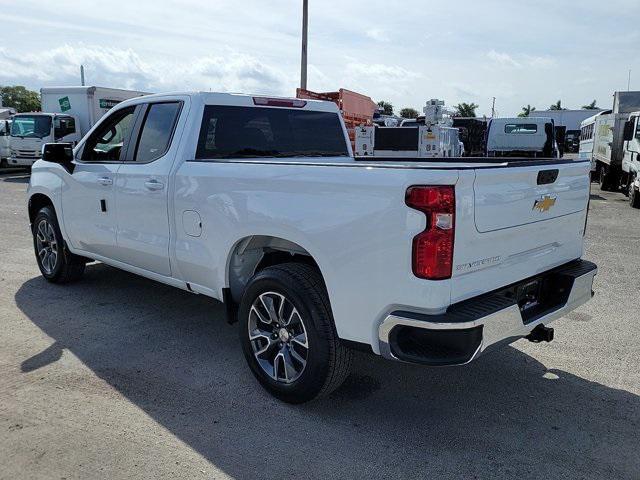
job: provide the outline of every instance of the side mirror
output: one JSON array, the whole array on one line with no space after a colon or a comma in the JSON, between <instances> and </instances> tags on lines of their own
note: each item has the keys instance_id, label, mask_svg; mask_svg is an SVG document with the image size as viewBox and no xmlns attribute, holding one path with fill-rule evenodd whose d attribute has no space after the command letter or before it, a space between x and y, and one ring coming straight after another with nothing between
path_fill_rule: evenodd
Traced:
<instances>
[{"instance_id":1,"label":"side mirror","mask_svg":"<svg viewBox=\"0 0 640 480\"><path fill-rule=\"evenodd\" d=\"M45 143L42 148L42 160L53 163L61 164L69 173L72 173L74 168L73 159L73 144L69 143Z\"/></svg>"},{"instance_id":2,"label":"side mirror","mask_svg":"<svg viewBox=\"0 0 640 480\"><path fill-rule=\"evenodd\" d=\"M626 141L630 141L634 139L634 131L635 123L634 119L629 121L625 122L623 136L623 140Z\"/></svg>"}]
</instances>

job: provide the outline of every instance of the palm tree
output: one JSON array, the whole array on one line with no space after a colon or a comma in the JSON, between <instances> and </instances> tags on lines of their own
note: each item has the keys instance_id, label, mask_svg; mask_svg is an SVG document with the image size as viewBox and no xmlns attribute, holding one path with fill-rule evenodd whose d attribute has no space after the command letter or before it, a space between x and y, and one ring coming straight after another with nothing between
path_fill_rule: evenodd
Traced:
<instances>
[{"instance_id":1,"label":"palm tree","mask_svg":"<svg viewBox=\"0 0 640 480\"><path fill-rule=\"evenodd\" d=\"M556 103L550 106L550 110L564 110L566 109L562 107L561 100L558 100Z\"/></svg>"},{"instance_id":2,"label":"palm tree","mask_svg":"<svg viewBox=\"0 0 640 480\"><path fill-rule=\"evenodd\" d=\"M413 108L407 107L402 109L401 108L400 115L401 117L409 119L413 119L418 117L419 116L419 112L415 109Z\"/></svg>"},{"instance_id":3,"label":"palm tree","mask_svg":"<svg viewBox=\"0 0 640 480\"><path fill-rule=\"evenodd\" d=\"M393 115L393 111L394 109L393 105L389 102L383 100L378 102L378 106L382 109L382 113L385 115Z\"/></svg>"},{"instance_id":4,"label":"palm tree","mask_svg":"<svg viewBox=\"0 0 640 480\"><path fill-rule=\"evenodd\" d=\"M522 112L517 116L522 117L527 117L533 112L536 110L536 107L533 107L529 104L522 108Z\"/></svg>"},{"instance_id":5,"label":"palm tree","mask_svg":"<svg viewBox=\"0 0 640 480\"><path fill-rule=\"evenodd\" d=\"M595 110L599 109L596 104L597 103L596 100L593 100L590 104L582 106L582 109L589 110Z\"/></svg>"},{"instance_id":6,"label":"palm tree","mask_svg":"<svg viewBox=\"0 0 640 480\"><path fill-rule=\"evenodd\" d=\"M476 110L479 106L474 103L466 103L462 102L455 106L456 112L455 116L460 117L476 117Z\"/></svg>"}]
</instances>

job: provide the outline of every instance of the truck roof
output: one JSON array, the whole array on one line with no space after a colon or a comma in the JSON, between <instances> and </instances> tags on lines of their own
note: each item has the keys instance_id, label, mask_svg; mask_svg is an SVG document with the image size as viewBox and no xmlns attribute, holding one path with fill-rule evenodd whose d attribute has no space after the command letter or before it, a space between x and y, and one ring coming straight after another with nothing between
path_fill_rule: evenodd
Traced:
<instances>
[{"instance_id":1,"label":"truck roof","mask_svg":"<svg viewBox=\"0 0 640 480\"><path fill-rule=\"evenodd\" d=\"M62 93L88 93L93 92L97 90L104 90L126 92L131 92L134 90L121 89L117 88L94 86L53 86L51 87L42 87L40 90L41 94ZM148 92L134 91L134 92L146 95L148 94Z\"/></svg>"},{"instance_id":2,"label":"truck roof","mask_svg":"<svg viewBox=\"0 0 640 480\"><path fill-rule=\"evenodd\" d=\"M133 99L127 100L126 104L134 103L139 101L144 102L155 99L160 99L168 97L183 96L190 96L194 102L200 102L205 105L222 105L235 106L283 108L299 108L305 110L332 112L339 113L338 108L335 103L331 101L307 99L299 99L295 97L288 97L258 94L225 93L219 92L189 91L176 91L163 93L153 94ZM282 104L289 101L290 105Z\"/></svg>"},{"instance_id":3,"label":"truck roof","mask_svg":"<svg viewBox=\"0 0 640 480\"><path fill-rule=\"evenodd\" d=\"M549 117L537 116L535 117L506 117L494 118L490 119L493 123L504 122L516 122L520 123L528 121L537 121L535 120L544 121L548 121L553 120Z\"/></svg>"}]
</instances>

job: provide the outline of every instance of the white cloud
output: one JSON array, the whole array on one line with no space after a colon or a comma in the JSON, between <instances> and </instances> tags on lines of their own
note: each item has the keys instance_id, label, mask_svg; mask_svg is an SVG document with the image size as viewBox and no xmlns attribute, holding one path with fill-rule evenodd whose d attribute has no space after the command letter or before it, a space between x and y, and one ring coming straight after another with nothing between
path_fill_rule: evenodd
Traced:
<instances>
[{"instance_id":1,"label":"white cloud","mask_svg":"<svg viewBox=\"0 0 640 480\"><path fill-rule=\"evenodd\" d=\"M390 37L386 31L378 28L370 28L365 33L366 37L379 42L390 42Z\"/></svg>"},{"instance_id":2,"label":"white cloud","mask_svg":"<svg viewBox=\"0 0 640 480\"><path fill-rule=\"evenodd\" d=\"M156 59L152 61L144 61L137 52L130 48L124 49L87 45L76 46L64 45L32 54L18 55L0 47L0 83L18 81L35 84L42 83L79 84L79 65L84 64L88 83L116 87L154 91L196 89L220 91L286 94L289 78L282 70L264 63L252 56L230 51L218 56L213 55L198 57L194 60L186 58L176 62L168 59Z\"/></svg>"},{"instance_id":3,"label":"white cloud","mask_svg":"<svg viewBox=\"0 0 640 480\"><path fill-rule=\"evenodd\" d=\"M557 64L555 58L548 56L518 55L513 56L504 52L499 52L495 50L492 50L487 53L487 57L494 62L504 67L521 68L525 67L531 69L549 69Z\"/></svg>"},{"instance_id":4,"label":"white cloud","mask_svg":"<svg viewBox=\"0 0 640 480\"><path fill-rule=\"evenodd\" d=\"M500 52L494 51L496 50L492 50L487 53L487 57L498 64L505 66L519 68L521 67L521 64L514 59L513 57L506 53Z\"/></svg>"},{"instance_id":5,"label":"white cloud","mask_svg":"<svg viewBox=\"0 0 640 480\"><path fill-rule=\"evenodd\" d=\"M364 80L374 81L379 80L409 81L420 76L420 74L397 65L389 65L377 63L373 64L369 64L356 62L347 63L345 70L347 74L360 77Z\"/></svg>"}]
</instances>

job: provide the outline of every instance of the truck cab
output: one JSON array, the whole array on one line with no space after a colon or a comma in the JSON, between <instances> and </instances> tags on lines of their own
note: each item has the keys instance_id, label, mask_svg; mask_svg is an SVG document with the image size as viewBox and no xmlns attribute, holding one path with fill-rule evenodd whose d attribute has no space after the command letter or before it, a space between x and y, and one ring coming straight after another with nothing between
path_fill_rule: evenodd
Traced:
<instances>
[{"instance_id":1,"label":"truck cab","mask_svg":"<svg viewBox=\"0 0 640 480\"><path fill-rule=\"evenodd\" d=\"M622 183L627 185L630 205L635 208L640 208L640 133L640 111L629 114L629 120L625 123L624 130L624 146L622 162Z\"/></svg>"},{"instance_id":2,"label":"truck cab","mask_svg":"<svg viewBox=\"0 0 640 480\"><path fill-rule=\"evenodd\" d=\"M487 130L486 152L488 157L531 157L556 158L560 155L555 138L555 125L552 119L543 117L531 118L521 118L493 118L489 123Z\"/></svg>"},{"instance_id":3,"label":"truck cab","mask_svg":"<svg viewBox=\"0 0 640 480\"><path fill-rule=\"evenodd\" d=\"M10 153L8 161L8 165L30 166L41 158L43 145L47 143L58 143L63 142L76 143L82 138L77 125L77 119L72 115L49 113L24 113L15 115L11 124L10 137Z\"/></svg>"}]
</instances>

